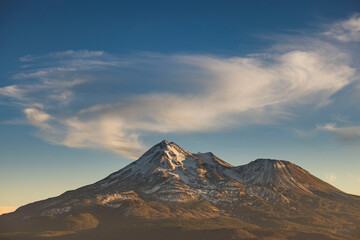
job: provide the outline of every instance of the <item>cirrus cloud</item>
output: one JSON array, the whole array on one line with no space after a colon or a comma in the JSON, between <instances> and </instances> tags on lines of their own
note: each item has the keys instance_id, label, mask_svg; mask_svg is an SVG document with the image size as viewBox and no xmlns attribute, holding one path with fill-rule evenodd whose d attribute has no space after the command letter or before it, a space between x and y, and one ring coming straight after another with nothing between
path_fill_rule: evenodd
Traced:
<instances>
[{"instance_id":1,"label":"cirrus cloud","mask_svg":"<svg viewBox=\"0 0 360 240\"><path fill-rule=\"evenodd\" d=\"M97 148L106 149L130 158L137 158L145 150L140 138L152 132L159 133L208 132L241 125L258 124L273 124L297 114L293 109L299 106L305 106L309 109L320 108L332 103L333 96L345 87L357 80L356 69L348 63L348 55L335 46L324 42L323 47L316 38L318 48L314 48L309 42L281 51L274 50L264 58L262 54L252 54L247 56L223 57L208 55L180 54L167 55L147 53L124 56L114 56L108 53L87 50L52 53L44 56L25 56L19 60L32 64L24 70L14 75L14 81L28 80L0 88L0 94L14 104L21 104L26 117L31 124L41 129L40 136L49 142L76 148ZM337 129L328 127L323 129L334 131Z\"/></svg>"},{"instance_id":2,"label":"cirrus cloud","mask_svg":"<svg viewBox=\"0 0 360 240\"><path fill-rule=\"evenodd\" d=\"M355 140L360 139L360 126L355 126L337 127L336 124L332 123L327 123L329 124L322 125L317 127L318 130L326 131L332 133L336 134L339 138L339 139L348 141L351 140Z\"/></svg>"},{"instance_id":3,"label":"cirrus cloud","mask_svg":"<svg viewBox=\"0 0 360 240\"><path fill-rule=\"evenodd\" d=\"M356 14L349 18L349 19L332 24L329 28L328 31L324 32L324 35L334 38L340 41L346 42L355 41L360 41L360 14Z\"/></svg>"}]
</instances>

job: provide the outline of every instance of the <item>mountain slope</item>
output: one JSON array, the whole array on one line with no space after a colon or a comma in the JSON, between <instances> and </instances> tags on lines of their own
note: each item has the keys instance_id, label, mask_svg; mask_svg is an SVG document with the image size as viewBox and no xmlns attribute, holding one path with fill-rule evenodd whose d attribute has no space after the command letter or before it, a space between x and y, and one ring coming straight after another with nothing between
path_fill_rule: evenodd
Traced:
<instances>
[{"instance_id":1,"label":"mountain slope","mask_svg":"<svg viewBox=\"0 0 360 240\"><path fill-rule=\"evenodd\" d=\"M165 226L173 220L173 226L186 226L182 219L193 219L203 229L203 224L213 221L212 227L238 229L250 228L241 232L246 236L256 236L256 229L270 228L269 232L285 226L293 230L284 233L285 239L297 230L301 236L303 231L340 239L347 233L357 234L356 224L360 223L360 198L347 194L319 179L300 167L288 161L265 159L259 159L244 165L236 167L229 164L210 153L190 153L172 142L168 142L164 140L151 148L138 159L124 168L93 184L67 192L57 197L29 204L18 209L13 213L0 217L3 228L0 232L29 231L42 232L51 229L59 235L70 235L103 229L107 229L104 225L110 226L117 221L124 230L132 228L123 222L135 221L135 225L140 222L161 222L160 226ZM334 233L332 227L342 228Z\"/></svg>"}]
</instances>

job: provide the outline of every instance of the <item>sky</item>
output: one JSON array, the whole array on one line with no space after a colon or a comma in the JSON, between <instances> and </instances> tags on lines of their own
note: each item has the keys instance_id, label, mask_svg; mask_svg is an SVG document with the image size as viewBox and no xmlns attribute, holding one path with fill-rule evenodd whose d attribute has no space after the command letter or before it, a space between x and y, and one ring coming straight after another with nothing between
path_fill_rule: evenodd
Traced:
<instances>
[{"instance_id":1,"label":"sky","mask_svg":"<svg viewBox=\"0 0 360 240\"><path fill-rule=\"evenodd\" d=\"M57 0L10 1L0 1L0 213L11 211L24 204L59 195L65 191L98 181L135 160L149 148L164 139L175 142L186 150L194 152L211 152L233 165L242 165L259 158L268 158L288 160L306 169L311 173L348 193L360 195L360 3L356 1L269 1L72 1Z\"/></svg>"}]
</instances>

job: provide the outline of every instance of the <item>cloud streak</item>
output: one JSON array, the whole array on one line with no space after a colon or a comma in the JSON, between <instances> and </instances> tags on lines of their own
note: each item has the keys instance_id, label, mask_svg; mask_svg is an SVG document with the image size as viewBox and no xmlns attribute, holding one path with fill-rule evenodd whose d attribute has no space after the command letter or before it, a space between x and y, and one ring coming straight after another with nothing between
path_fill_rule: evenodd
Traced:
<instances>
[{"instance_id":1,"label":"cloud streak","mask_svg":"<svg viewBox=\"0 0 360 240\"><path fill-rule=\"evenodd\" d=\"M210 132L241 125L258 124L272 124L297 114L293 109L299 106L305 106L312 109L326 106L332 102L332 97L346 86L356 81L356 69L350 66L344 58L349 57L334 45L324 42L323 47L314 47L307 42L283 51L274 50L264 58L262 54L234 57L223 57L208 55L179 54L167 55L147 53L125 56L115 56L99 51L82 50L53 53L43 56L24 56L20 61L32 64L23 71L14 75L15 81L26 80L12 85L0 88L0 94L14 104L20 104L28 121L41 130L40 136L49 142L76 148L95 148L106 149L130 158L137 158L145 150L140 138L150 133L159 133ZM325 130L337 132L345 131L329 125L321 128Z\"/></svg>"},{"instance_id":2,"label":"cloud streak","mask_svg":"<svg viewBox=\"0 0 360 240\"><path fill-rule=\"evenodd\" d=\"M360 140L360 126L356 126L337 127L334 123L330 123L324 125L318 126L318 129L323 131L327 131L328 132L333 133L342 140L349 141L356 140Z\"/></svg>"},{"instance_id":3,"label":"cloud streak","mask_svg":"<svg viewBox=\"0 0 360 240\"><path fill-rule=\"evenodd\" d=\"M38 56L28 55L18 58L22 62L32 62L36 60L47 59L52 59L67 58L65 57L72 58L76 58L81 59L95 57L103 56L105 53L102 51L79 50L78 51L70 50L69 50L68 51L51 53L43 56Z\"/></svg>"},{"instance_id":4,"label":"cloud streak","mask_svg":"<svg viewBox=\"0 0 360 240\"><path fill-rule=\"evenodd\" d=\"M338 22L333 24L329 27L328 31L324 32L324 35L334 38L340 41L347 42L355 41L358 42L360 41L360 16L359 14L355 14L350 18L346 20Z\"/></svg>"},{"instance_id":5,"label":"cloud streak","mask_svg":"<svg viewBox=\"0 0 360 240\"><path fill-rule=\"evenodd\" d=\"M27 118L30 122L33 125L39 127L43 129L47 129L51 127L46 123L51 119L51 116L43 111L43 107L41 104L37 104L37 105L32 106L34 107L24 109L24 112Z\"/></svg>"}]
</instances>

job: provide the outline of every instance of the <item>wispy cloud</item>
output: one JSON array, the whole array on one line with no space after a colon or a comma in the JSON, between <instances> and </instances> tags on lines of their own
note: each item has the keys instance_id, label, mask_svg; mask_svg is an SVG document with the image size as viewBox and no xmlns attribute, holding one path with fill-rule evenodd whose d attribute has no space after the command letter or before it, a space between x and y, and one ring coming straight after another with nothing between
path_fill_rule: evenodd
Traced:
<instances>
[{"instance_id":1,"label":"wispy cloud","mask_svg":"<svg viewBox=\"0 0 360 240\"><path fill-rule=\"evenodd\" d=\"M31 62L36 60L54 58L52 59L67 58L65 57L72 58L81 58L79 59L87 58L103 56L105 52L101 51L79 50L77 51L71 50L66 50L68 51L50 53L46 55L40 56L27 55L19 58L20 62Z\"/></svg>"},{"instance_id":2,"label":"wispy cloud","mask_svg":"<svg viewBox=\"0 0 360 240\"><path fill-rule=\"evenodd\" d=\"M14 98L17 99L22 99L23 97L24 91L16 85L12 85L8 86L5 87L1 88L0 89L0 95L1 95Z\"/></svg>"},{"instance_id":3,"label":"wispy cloud","mask_svg":"<svg viewBox=\"0 0 360 240\"><path fill-rule=\"evenodd\" d=\"M27 118L30 122L32 124L35 126L45 129L50 128L50 127L47 123L51 118L51 116L43 111L43 107L42 104L33 104L33 106L28 108L24 109L24 112Z\"/></svg>"},{"instance_id":4,"label":"wispy cloud","mask_svg":"<svg viewBox=\"0 0 360 240\"><path fill-rule=\"evenodd\" d=\"M25 56L19 60L26 62L31 62L31 66L13 76L15 81L24 80L12 85L0 88L0 95L14 100L13 104L21 104L26 117L31 124L41 129L41 137L50 142L76 148L100 148L107 149L130 158L137 158L144 148L140 137L152 132L163 133L203 132L216 131L233 126L253 124L273 124L292 115L300 115L292 109L299 106L315 109L331 104L333 95L356 80L356 69L343 59L352 58L335 46L325 42L314 47L311 42L304 40L283 48L279 52L279 45L265 54L254 54L236 57L223 57L208 55L179 54L167 55L147 53L125 56L113 56L101 51L73 50L41 56Z\"/></svg>"},{"instance_id":5,"label":"wispy cloud","mask_svg":"<svg viewBox=\"0 0 360 240\"><path fill-rule=\"evenodd\" d=\"M330 25L328 31L324 32L324 35L334 38L340 41L346 42L355 41L360 41L360 15L358 14L353 15L353 16L346 20L334 23L335 24Z\"/></svg>"},{"instance_id":6,"label":"wispy cloud","mask_svg":"<svg viewBox=\"0 0 360 240\"><path fill-rule=\"evenodd\" d=\"M318 128L317 129L333 133L337 135L341 140L349 141L350 140L360 140L360 126L354 126L338 127L333 123L329 123L327 124L318 126Z\"/></svg>"}]
</instances>

